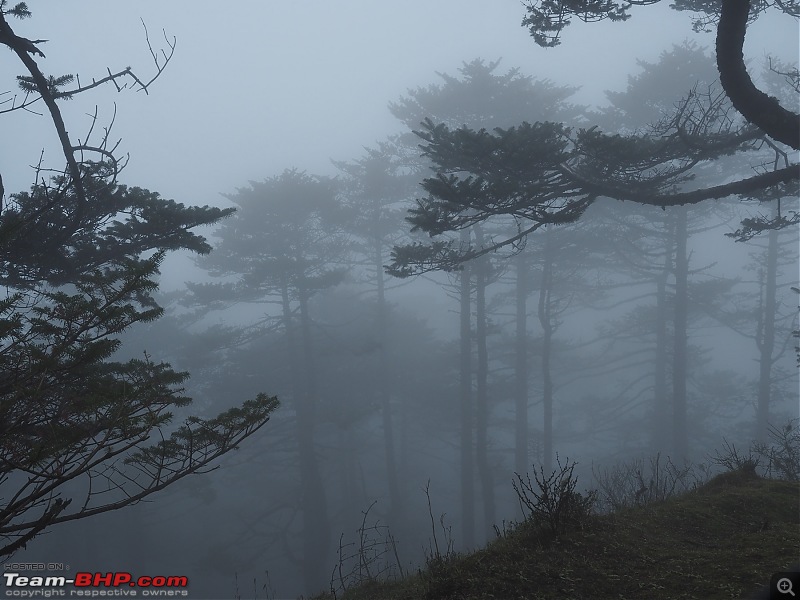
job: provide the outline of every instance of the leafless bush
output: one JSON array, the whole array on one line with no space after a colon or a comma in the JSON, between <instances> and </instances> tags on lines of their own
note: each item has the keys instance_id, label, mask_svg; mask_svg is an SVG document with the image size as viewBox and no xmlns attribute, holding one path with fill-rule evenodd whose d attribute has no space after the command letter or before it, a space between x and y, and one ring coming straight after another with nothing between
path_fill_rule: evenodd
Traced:
<instances>
[{"instance_id":1,"label":"leafless bush","mask_svg":"<svg viewBox=\"0 0 800 600\"><path fill-rule=\"evenodd\" d=\"M378 519L372 525L368 524L369 513L378 501L374 501L362 514L362 522L357 531L358 541L344 543L344 533L341 533L338 550L338 561L331 574L330 589L332 595L335 600L338 593L343 593L348 589L370 581L384 580L398 575L403 578L404 572L398 555L396 542L387 525L382 525Z\"/></svg>"},{"instance_id":2,"label":"leafless bush","mask_svg":"<svg viewBox=\"0 0 800 600\"><path fill-rule=\"evenodd\" d=\"M646 464L643 458L621 463L610 468L599 469L593 468L593 473L598 486L599 506L603 512L611 512L626 508L654 503L691 490L708 478L706 471L700 465L694 466L688 464L681 467L676 466L668 456L665 462L659 453Z\"/></svg>"},{"instance_id":3,"label":"leafless bush","mask_svg":"<svg viewBox=\"0 0 800 600\"><path fill-rule=\"evenodd\" d=\"M276 600L277 596L275 591L272 585L268 570L264 570L265 581L260 587L256 578L253 579L253 600L259 600L259 592L264 592L264 600ZM239 588L238 572L234 574L235 582L235 592L234 596L235 600L244 600Z\"/></svg>"},{"instance_id":4,"label":"leafless bush","mask_svg":"<svg viewBox=\"0 0 800 600\"><path fill-rule=\"evenodd\" d=\"M432 537L428 549L425 550L426 560L426 564L436 563L441 564L449 561L454 558L457 554L454 549L454 541L452 535L452 526L445 525L445 513L441 514L439 518L439 523L443 536L443 545L440 547L436 529L436 524L433 514L430 493L430 481L429 479L424 490L427 499Z\"/></svg>"},{"instance_id":5,"label":"leafless bush","mask_svg":"<svg viewBox=\"0 0 800 600\"><path fill-rule=\"evenodd\" d=\"M791 419L781 429L771 425L769 429L769 435L772 443L753 443L753 451L765 462L764 471L766 476L791 481L800 481L800 429L798 429L798 419Z\"/></svg>"},{"instance_id":6,"label":"leafless bush","mask_svg":"<svg viewBox=\"0 0 800 600\"><path fill-rule=\"evenodd\" d=\"M505 538L510 536L515 530L518 524L515 520L507 520L503 519L500 526L493 524L493 528L498 539L499 538Z\"/></svg>"},{"instance_id":7,"label":"leafless bush","mask_svg":"<svg viewBox=\"0 0 800 600\"><path fill-rule=\"evenodd\" d=\"M760 464L761 458L755 449L755 445L751 446L746 453L740 453L734 444L727 441L727 439L723 438L723 452L715 451L715 456L711 457L712 462L724 468L728 471L755 471Z\"/></svg>"},{"instance_id":8,"label":"leafless bush","mask_svg":"<svg viewBox=\"0 0 800 600\"><path fill-rule=\"evenodd\" d=\"M555 535L562 533L569 524L582 524L593 511L597 496L596 491L589 491L585 496L575 491L577 480L573 473L576 463L567 461L562 465L557 456L558 468L546 477L543 467L539 466L539 474L534 470L535 487L531 481L530 475L515 474L517 481L511 481L517 496L525 519L545 528Z\"/></svg>"}]
</instances>

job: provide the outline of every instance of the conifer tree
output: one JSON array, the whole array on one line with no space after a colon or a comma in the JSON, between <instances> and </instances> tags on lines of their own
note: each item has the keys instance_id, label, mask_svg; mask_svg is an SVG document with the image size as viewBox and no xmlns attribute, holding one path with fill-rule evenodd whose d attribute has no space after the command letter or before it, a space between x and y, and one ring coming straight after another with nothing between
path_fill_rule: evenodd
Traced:
<instances>
[{"instance_id":1,"label":"conifer tree","mask_svg":"<svg viewBox=\"0 0 800 600\"><path fill-rule=\"evenodd\" d=\"M191 417L180 427L171 426L173 408L189 404L180 387L189 374L173 371L167 363L154 364L147 355L120 363L113 358L120 346L119 335L134 324L156 320L163 312L153 298L161 261L167 251L181 249L207 254L211 247L190 229L219 220L231 212L209 207L187 207L143 189L105 183L102 178L85 176L82 197L77 194L68 177L59 177L50 185L36 185L27 193L15 194L0 216L0 282L8 292L0 304L0 483L4 500L0 508L1 553L9 556L43 530L58 523L85 518L135 503L192 473L199 472L265 424L278 401L263 394L210 420Z\"/></svg>"},{"instance_id":2,"label":"conifer tree","mask_svg":"<svg viewBox=\"0 0 800 600\"><path fill-rule=\"evenodd\" d=\"M275 303L279 306L280 315L269 314L258 324L250 327L246 337L253 340L277 328L282 333L291 379L291 405L296 415L294 436L300 464L299 506L303 519L300 559L305 583L310 591L323 584L327 575L325 562L331 539L331 527L322 467L322 457L317 447L318 405L323 394L319 387L319 370L315 364L314 326L310 304L315 295L341 282L345 274L342 264L348 244L337 228L336 184L332 179L312 176L294 169L287 169L279 175L241 189L227 197L239 206L236 216L224 222L217 232L220 241L213 253L197 261L213 277L226 279L225 283L189 284L190 294L187 301L207 311L220 306Z\"/></svg>"},{"instance_id":3,"label":"conifer tree","mask_svg":"<svg viewBox=\"0 0 800 600\"><path fill-rule=\"evenodd\" d=\"M12 29L6 17L26 18L32 15L23 1L10 8L5 0L0 2L0 43L13 51L27 72L16 79L24 95L2 109L7 116L42 101L59 138L65 166L62 170L39 163L31 191L11 194L0 208L0 283L6 292L0 307L0 556L11 556L40 533L57 524L86 518L134 504L191 474L208 470L215 459L230 451L265 424L278 401L264 393L211 419L188 417L182 426L173 424L172 410L190 404L181 385L189 376L148 358L116 361L120 334L136 324L155 321L163 313L153 296L158 287L159 266L166 253L176 249L208 254L210 247L192 228L217 222L232 211L206 207L188 207L141 188L124 186L117 181L126 161L118 155L107 126L97 142L71 140L58 103L102 85L128 79L145 92L171 59L175 41L166 40L171 50L160 55L152 52L157 72L151 79L139 78L129 67L87 84L72 75L45 76L37 62L46 41L21 38ZM0 201L7 198L0 177Z\"/></svg>"}]
</instances>

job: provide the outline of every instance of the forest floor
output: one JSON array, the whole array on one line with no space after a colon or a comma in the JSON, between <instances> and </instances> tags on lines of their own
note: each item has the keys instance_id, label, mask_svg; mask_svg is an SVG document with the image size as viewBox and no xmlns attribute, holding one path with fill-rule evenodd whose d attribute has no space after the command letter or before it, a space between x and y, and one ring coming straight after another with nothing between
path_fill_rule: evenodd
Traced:
<instances>
[{"instance_id":1,"label":"forest floor","mask_svg":"<svg viewBox=\"0 0 800 600\"><path fill-rule=\"evenodd\" d=\"M732 471L715 477L694 491L653 504L621 510L611 514L586 516L556 535L529 520L508 529L485 547L471 554L450 553L430 559L426 567L413 575L393 581L369 581L339 593L317 596L317 600L368 600L524 599L528 600L597 599L631 600L752 598L762 586L768 584L771 574L800 561L800 483L762 478L752 471Z\"/></svg>"}]
</instances>

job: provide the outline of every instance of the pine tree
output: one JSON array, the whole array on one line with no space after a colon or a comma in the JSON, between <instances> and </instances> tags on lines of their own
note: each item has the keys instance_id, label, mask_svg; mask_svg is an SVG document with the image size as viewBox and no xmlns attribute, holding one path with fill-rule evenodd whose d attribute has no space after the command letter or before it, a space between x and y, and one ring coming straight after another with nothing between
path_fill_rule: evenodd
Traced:
<instances>
[{"instance_id":1,"label":"pine tree","mask_svg":"<svg viewBox=\"0 0 800 600\"><path fill-rule=\"evenodd\" d=\"M280 315L268 315L260 324L251 328L247 335L253 340L274 328L282 330L291 379L291 405L296 415L294 436L296 441L300 466L300 505L303 518L301 562L305 584L312 590L323 584L327 576L325 562L331 539L331 527L321 466L322 458L317 447L318 407L321 395L314 343L314 327L310 304L315 295L341 282L346 272L337 266L347 249L346 241L331 224L337 223L336 185L332 179L312 176L289 168L277 176L241 189L228 197L240 207L236 216L226 221L217 232L220 242L212 254L200 258L198 264L213 276L228 279L226 283L190 284L190 301L204 310L214 309L214 300L226 305L276 303L279 307Z\"/></svg>"},{"instance_id":2,"label":"pine tree","mask_svg":"<svg viewBox=\"0 0 800 600\"><path fill-rule=\"evenodd\" d=\"M216 222L232 211L206 207L188 207L145 190L112 183L96 175L108 165L82 165L83 192L79 195L69 176L56 177L50 185L34 185L30 192L15 194L0 216L0 281L7 293L0 303L0 479L3 501L0 508L1 555L11 555L47 527L132 505L186 476L201 470L266 424L278 401L263 394L211 419L188 418L182 426L173 426L171 410L191 403L180 387L189 374L173 371L167 363L155 364L147 357L120 362L113 359L120 346L119 334L136 324L154 321L163 312L154 299L160 263L167 251L184 249L203 254L211 249L203 238L189 231L196 226Z\"/></svg>"}]
</instances>

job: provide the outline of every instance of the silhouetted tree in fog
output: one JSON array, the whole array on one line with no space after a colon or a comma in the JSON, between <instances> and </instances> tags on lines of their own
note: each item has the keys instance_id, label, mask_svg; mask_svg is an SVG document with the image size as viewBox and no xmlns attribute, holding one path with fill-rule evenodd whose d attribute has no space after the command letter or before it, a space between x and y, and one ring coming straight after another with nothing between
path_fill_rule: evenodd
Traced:
<instances>
[{"instance_id":1,"label":"silhouetted tree in fog","mask_svg":"<svg viewBox=\"0 0 800 600\"><path fill-rule=\"evenodd\" d=\"M410 246L396 252L394 266L397 273L407 273L437 265L451 269L480 255L514 247L521 239L547 223L565 223L579 219L599 196L663 207L684 205L735 195L748 197L768 188L773 196L796 196L800 168L793 162L775 169L764 169L764 145L768 145L779 154L786 154L763 130L737 118L725 95L690 90L684 100L648 127L618 134L605 134L597 127L574 129L557 121L518 122L516 126L494 130L461 128L431 119L423 123L424 152L437 163L438 177L426 180L427 197L419 200L409 219L416 228L438 238L429 245ZM484 246L461 245L447 235L495 218L504 218L515 225L510 234L489 240ZM689 182L722 166L721 159L733 156L760 173L732 183L714 183L726 180L721 172L700 189L686 189ZM746 229L753 231L791 226L800 220L797 210L773 219L750 219ZM582 11L568 2L543 3L542 19L556 19ZM608 11L606 4L588 7L589 14ZM535 25L548 32L549 23Z\"/></svg>"},{"instance_id":2,"label":"silhouetted tree in fog","mask_svg":"<svg viewBox=\"0 0 800 600\"><path fill-rule=\"evenodd\" d=\"M692 284L692 277L698 273L698 265L691 265L687 245L689 237L715 225L710 205L671 207L662 215L647 216L647 223L635 226L656 227L662 230L640 239L651 246L654 239L663 239L665 262L662 276L657 277L657 298L658 310L654 422L657 450L666 447L657 439L665 433L665 417L671 412L671 445L674 456L686 456L688 451L687 392L689 349L688 335L693 310L696 320L698 309L712 316L719 315L730 294L722 280L718 280L716 291L703 298L698 283ZM606 92L612 106L603 110L602 119L620 129L635 130L659 119L661 115L667 114L683 90L690 90L693 95L719 98L718 102L724 101L714 89L719 87L713 62L703 49L693 44L685 43L662 53L657 63L638 62L642 72L629 77L625 92ZM746 168L736 156L708 164L697 175L705 180ZM763 268L773 277L767 277L765 310L774 305L776 264L774 256L767 252ZM767 313L757 321L764 324L764 343L760 345L760 352L771 355L773 348L772 324L775 316ZM770 377L768 365L772 359L762 356L759 390L760 406L765 406ZM765 223L777 223L781 220L780 207L791 210L794 206L786 199L772 198L771 218L766 218ZM756 219L746 219L740 231L728 235L744 240L755 235ZM761 192L754 200L770 201L769 194L783 194L782 188L777 187L770 191ZM762 155L762 161L777 161L784 153L768 151L771 146ZM669 406L663 401L666 397L666 375L671 371L671 389ZM672 345L670 352L664 347L668 321L671 327ZM639 252L638 257L630 256L627 262L642 265L642 259L649 253ZM667 278L674 277L674 292L667 296ZM766 435L766 412L760 407L759 417L763 422L763 435ZM770 228L769 240L777 239L778 230ZM718 222L727 218L720 212L716 218ZM668 318L665 310L668 304L671 314ZM721 206L723 210L729 211L731 207ZM784 89L783 98L789 99Z\"/></svg>"},{"instance_id":3,"label":"silhouetted tree in fog","mask_svg":"<svg viewBox=\"0 0 800 600\"><path fill-rule=\"evenodd\" d=\"M486 64L482 59L463 64L461 78L439 73L445 83L409 91L409 96L389 105L391 110L413 132L420 128L479 128L508 126L524 120L573 117L581 110L567 101L576 89L521 75L518 69L512 69L504 74L497 74L499 61ZM471 322L472 304L471 290L484 295L489 281L486 277L485 265L466 265L456 273L460 283L461 443L462 533L464 545L471 546L474 538L474 522L473 471L477 461L484 503L486 526L493 526L494 489L487 456L489 423L490 419L486 383L488 356L485 351L485 310L476 311L476 339L477 362L473 371ZM516 445L520 456L527 456L527 386L520 383L527 380L527 359L515 362L517 368L526 370L519 374L516 405L518 425ZM472 239L490 239L494 237L494 230L483 232L470 226L481 221L468 219L450 243L469 248ZM441 167L435 154L427 150L423 154L422 165L432 161L437 169ZM408 277L413 271L396 268L395 249L391 274ZM429 192L432 184L429 178L422 186ZM419 140L409 136L407 144L416 144ZM475 397L473 401L473 377L475 377ZM419 244L412 244L409 248L420 248ZM432 233L423 227L418 227L423 232ZM425 134L416 134L425 140ZM528 335L522 329L519 335ZM436 263L433 268L443 267Z\"/></svg>"},{"instance_id":4,"label":"silhouetted tree in fog","mask_svg":"<svg viewBox=\"0 0 800 600\"><path fill-rule=\"evenodd\" d=\"M724 95L714 95L712 84L697 82L712 69L703 70L703 52L692 46L683 46L662 55L662 65L646 65L644 74L630 79L628 102L622 94L610 95L615 105L610 114L621 121L622 133L608 136L595 128L575 130L556 122L539 122L493 131L454 128L428 119L423 125L424 153L434 162L437 176L426 179L423 185L428 194L411 210L409 220L415 229L429 233L433 241L395 248L392 271L403 276L435 269L454 270L482 256L504 250L516 252L528 237L544 226L568 223L580 218L599 195L670 207L700 201L708 190L681 191L695 178L714 182L728 177L725 168L747 169L753 160L765 161L763 133L751 127L736 125ZM686 456L688 446L686 412L687 400L688 252L685 242L689 224L686 207L676 206L674 271L676 292L672 322L672 444L677 455ZM493 236L478 244L454 236L487 222L508 223L507 233ZM788 226L797 215L789 219L782 215L766 223L756 220L745 224L747 229ZM688 95L673 108L676 98L660 98L667 78L672 90L686 90ZM651 124L642 123L642 107L649 108ZM774 186L774 194L786 194L783 184ZM637 114L625 115L634 106ZM688 66L680 57L689 56ZM659 86L648 85L657 78Z\"/></svg>"},{"instance_id":5,"label":"silhouetted tree in fog","mask_svg":"<svg viewBox=\"0 0 800 600\"><path fill-rule=\"evenodd\" d=\"M343 189L342 228L356 238L351 247L374 272L371 279L375 290L377 306L377 329L375 342L380 356L378 379L385 447L386 475L390 500L389 527L399 531L404 527L404 504L398 472L391 389L392 365L388 358L389 345L387 335L390 310L386 296L386 275L384 271L391 247L405 236L402 227L403 217L415 182L416 166L402 161L402 153L395 143L386 142L374 149L367 149L366 155L353 161L334 163L347 176Z\"/></svg>"},{"instance_id":6,"label":"silhouetted tree in fog","mask_svg":"<svg viewBox=\"0 0 800 600\"><path fill-rule=\"evenodd\" d=\"M262 182L255 182L228 196L239 207L235 216L224 223L217 232L220 241L213 253L198 263L213 276L228 279L226 283L194 284L189 285L195 303L217 300L267 305L276 303L280 311L279 323L283 331L292 379L292 404L296 414L296 439L300 462L300 505L303 518L302 567L305 584L309 590L315 590L325 582L331 533L325 487L321 474L315 440L319 391L309 302L314 295L340 282L345 273L336 263L343 260L347 242L330 225L336 222L336 189L333 180L310 176L296 170L286 170L282 174Z\"/></svg>"},{"instance_id":7,"label":"silhouetted tree in fog","mask_svg":"<svg viewBox=\"0 0 800 600\"><path fill-rule=\"evenodd\" d=\"M142 90L148 87L128 69L87 85L72 86L73 76L45 77L33 57L44 57L42 40L31 41L16 35L5 18L31 16L24 2L7 9L6 1L0 3L0 42L14 52L30 74L16 80L26 95L1 111L7 115L42 100L58 134L66 167L52 170L39 162L30 192L11 194L0 215L0 284L7 290L0 309L0 556L10 556L52 525L94 516L136 503L189 475L203 471L212 461L229 452L267 422L278 401L263 394L211 419L188 418L183 426L173 427L171 410L190 403L181 386L189 376L148 358L114 361L122 333L134 325L157 320L163 311L154 299L160 262L168 251L184 249L204 255L211 250L204 238L191 232L194 227L217 222L231 212L209 207L188 207L143 189L117 183L124 161L116 155L107 127L97 143L71 141L57 103L100 85L130 77ZM155 62L158 77L172 53ZM0 200L5 192L0 178Z\"/></svg>"}]
</instances>

